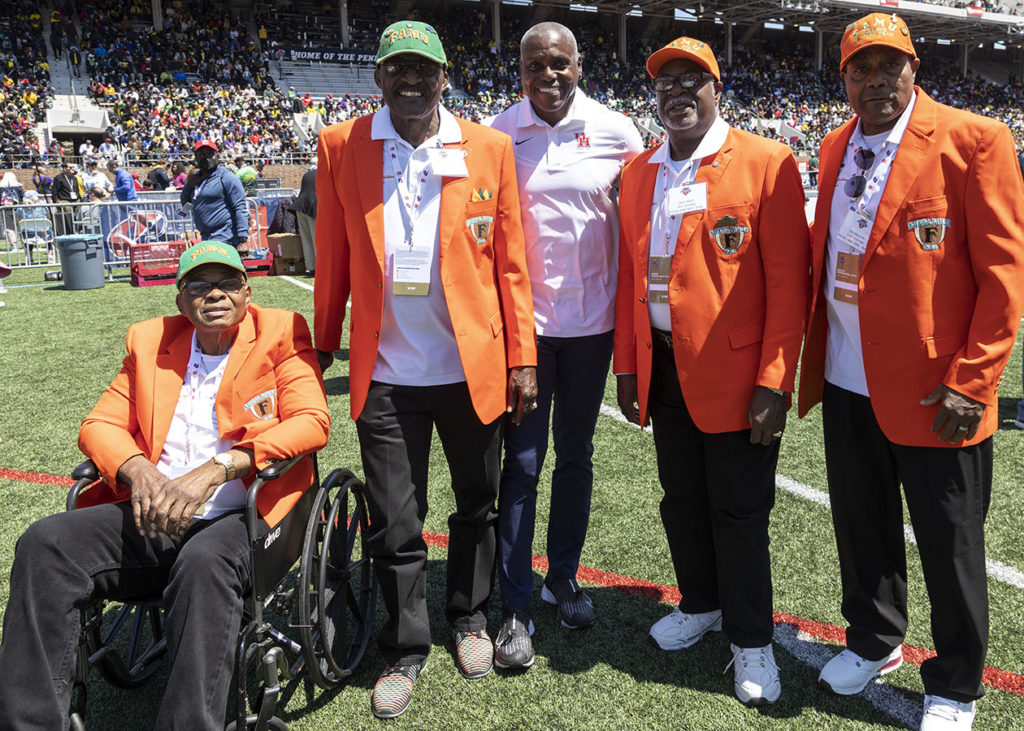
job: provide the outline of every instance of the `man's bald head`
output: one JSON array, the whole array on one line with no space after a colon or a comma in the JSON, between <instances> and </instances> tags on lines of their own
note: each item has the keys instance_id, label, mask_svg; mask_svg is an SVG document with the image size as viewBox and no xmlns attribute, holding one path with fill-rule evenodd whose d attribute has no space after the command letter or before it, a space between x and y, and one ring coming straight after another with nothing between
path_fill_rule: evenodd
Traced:
<instances>
[{"instance_id":1,"label":"man's bald head","mask_svg":"<svg viewBox=\"0 0 1024 731\"><path fill-rule=\"evenodd\" d=\"M576 60L579 58L578 44L572 31L562 24L555 22L543 22L533 26L523 35L520 45L521 55L525 48L529 47L536 43L547 40L550 35L559 41L569 45Z\"/></svg>"}]
</instances>

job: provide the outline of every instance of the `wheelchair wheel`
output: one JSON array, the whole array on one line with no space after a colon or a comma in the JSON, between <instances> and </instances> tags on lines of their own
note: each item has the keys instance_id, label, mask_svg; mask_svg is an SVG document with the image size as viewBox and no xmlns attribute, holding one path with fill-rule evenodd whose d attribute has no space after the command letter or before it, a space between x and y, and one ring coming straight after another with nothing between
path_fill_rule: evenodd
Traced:
<instances>
[{"instance_id":1,"label":"wheelchair wheel","mask_svg":"<svg viewBox=\"0 0 1024 731\"><path fill-rule=\"evenodd\" d=\"M336 687L352 674L364 654L373 626L376 601L376 580L362 543L368 527L367 509L361 483L349 470L333 470L321 488L308 521L300 569L298 609L303 651L311 679L322 688Z\"/></svg>"},{"instance_id":2,"label":"wheelchair wheel","mask_svg":"<svg viewBox=\"0 0 1024 731\"><path fill-rule=\"evenodd\" d=\"M166 647L163 625L163 608L151 603L123 604L117 611L108 628L103 628L103 603L96 603L87 612L83 629L91 664L95 664L108 682L120 688L134 688L143 684L160 666Z\"/></svg>"}]
</instances>

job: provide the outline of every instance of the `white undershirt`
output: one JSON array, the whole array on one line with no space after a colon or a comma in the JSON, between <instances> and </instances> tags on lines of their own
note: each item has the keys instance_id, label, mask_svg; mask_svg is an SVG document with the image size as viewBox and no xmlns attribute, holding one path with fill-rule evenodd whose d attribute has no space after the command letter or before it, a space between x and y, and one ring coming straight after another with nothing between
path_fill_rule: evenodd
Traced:
<instances>
[{"instance_id":1,"label":"white undershirt","mask_svg":"<svg viewBox=\"0 0 1024 731\"><path fill-rule=\"evenodd\" d=\"M835 299L837 256L840 251L851 252L851 247L839 241L837 235L852 208L862 210L872 226L892 165L886 163L886 153L890 151L889 160L895 163L895 155L908 124L916 99L916 93L892 130L869 136L863 135L860 120L851 136L837 179L831 206L825 261L825 276L823 293L826 303L828 325L826 345L825 379L837 386L864 396L869 396L863 358L858 304ZM877 174L872 190L865 190L862 200L849 198L844 191L845 181L861 172L854 163L854 155L857 147L866 147L875 152L874 166L865 173L869 182ZM840 283L839 287L857 289L857 285Z\"/></svg>"},{"instance_id":2,"label":"white undershirt","mask_svg":"<svg viewBox=\"0 0 1024 731\"><path fill-rule=\"evenodd\" d=\"M649 257L674 256L683 215L703 215L703 211L694 211L688 214L670 214L669 209L669 197L667 192L670 188L691 182L695 179L702 159L718 152L725 143L730 127L720 116L716 118L693 153L686 159L677 161L671 159L669 141L664 142L649 159L648 164L659 164L651 208L650 221ZM648 295L648 307L651 327L661 330L672 331L670 303L653 302Z\"/></svg>"},{"instance_id":3,"label":"white undershirt","mask_svg":"<svg viewBox=\"0 0 1024 731\"><path fill-rule=\"evenodd\" d=\"M466 381L445 297L440 271L439 221L442 177L431 172L428 150L445 144L461 142L461 130L453 115L439 105L439 132L415 148L399 136L392 123L389 109L385 106L373 115L370 138L384 141L383 180L385 259L383 311L378 352L372 376L373 380L393 385L428 386ZM432 248L429 280L429 293L425 296L393 294L395 252L399 247L408 248L411 223L414 245ZM416 201L414 211L403 200L402 193L407 195L410 202ZM404 180L400 190L395 170L400 171Z\"/></svg>"},{"instance_id":4,"label":"white undershirt","mask_svg":"<svg viewBox=\"0 0 1024 731\"><path fill-rule=\"evenodd\" d=\"M186 373L165 443L156 467L160 473L173 480L197 468L217 454L230 450L236 442L220 439L216 409L216 399L229 354L215 356L202 354L193 332L191 351ZM237 478L220 485L196 514L196 518L211 519L228 512L245 508L246 488L242 480Z\"/></svg>"}]
</instances>

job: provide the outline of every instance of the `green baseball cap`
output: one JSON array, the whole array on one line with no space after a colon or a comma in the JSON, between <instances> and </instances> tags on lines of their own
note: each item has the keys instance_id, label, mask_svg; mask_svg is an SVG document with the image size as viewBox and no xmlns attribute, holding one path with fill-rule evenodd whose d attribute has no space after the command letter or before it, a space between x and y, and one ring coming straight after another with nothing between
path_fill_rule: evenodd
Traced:
<instances>
[{"instance_id":1,"label":"green baseball cap","mask_svg":"<svg viewBox=\"0 0 1024 731\"><path fill-rule=\"evenodd\" d=\"M415 53L443 65L447 65L446 56L436 30L428 24L417 21L399 21L388 26L382 33L376 58L374 64L379 64L392 56L403 53Z\"/></svg>"},{"instance_id":2,"label":"green baseball cap","mask_svg":"<svg viewBox=\"0 0 1024 731\"><path fill-rule=\"evenodd\" d=\"M187 274L198 267L207 264L219 264L228 266L237 270L246 276L246 271L237 250L232 246L216 241L202 241L183 251L179 259L176 281L176 285L180 290L182 281Z\"/></svg>"}]
</instances>

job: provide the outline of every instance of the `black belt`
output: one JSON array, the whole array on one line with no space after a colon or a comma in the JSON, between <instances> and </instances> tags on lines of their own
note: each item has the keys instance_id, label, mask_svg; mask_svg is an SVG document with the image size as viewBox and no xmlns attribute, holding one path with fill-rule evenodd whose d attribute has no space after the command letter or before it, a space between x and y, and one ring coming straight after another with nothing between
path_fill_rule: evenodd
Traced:
<instances>
[{"instance_id":1,"label":"black belt","mask_svg":"<svg viewBox=\"0 0 1024 731\"><path fill-rule=\"evenodd\" d=\"M673 347L673 340L671 332L658 329L652 327L651 330L652 338L655 343L659 343L667 347L671 351Z\"/></svg>"}]
</instances>

